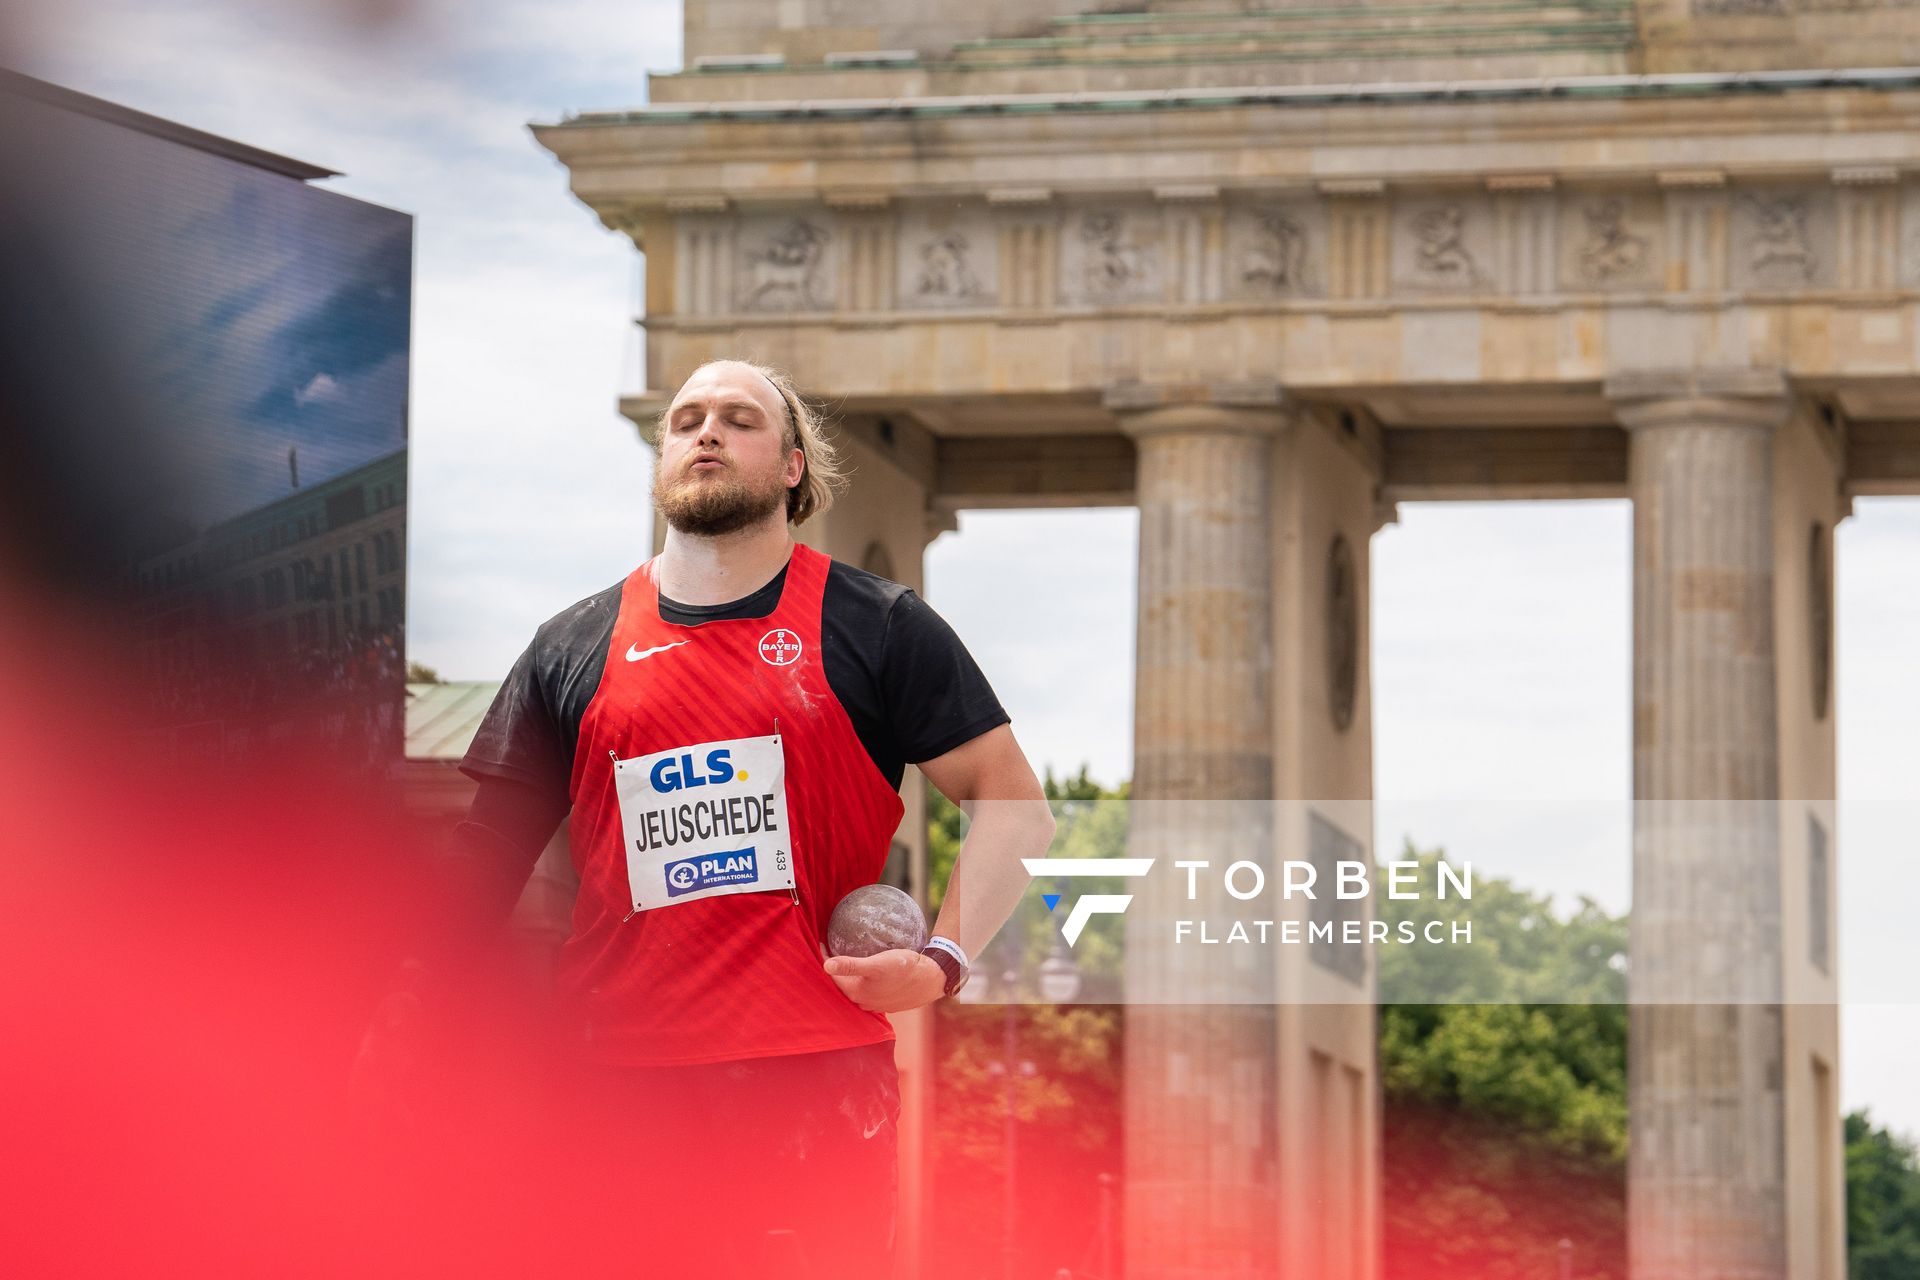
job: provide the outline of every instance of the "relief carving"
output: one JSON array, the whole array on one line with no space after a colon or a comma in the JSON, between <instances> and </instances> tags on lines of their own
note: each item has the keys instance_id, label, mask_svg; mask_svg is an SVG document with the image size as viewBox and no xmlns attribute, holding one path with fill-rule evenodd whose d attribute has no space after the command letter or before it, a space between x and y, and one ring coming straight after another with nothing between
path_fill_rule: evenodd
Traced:
<instances>
[{"instance_id":1,"label":"relief carving","mask_svg":"<svg viewBox=\"0 0 1920 1280\"><path fill-rule=\"evenodd\" d=\"M1756 282L1765 285L1793 285L1807 283L1813 279L1817 262L1810 244L1807 202L1800 196L1749 197L1754 224L1748 267Z\"/></svg>"},{"instance_id":2,"label":"relief carving","mask_svg":"<svg viewBox=\"0 0 1920 1280\"><path fill-rule=\"evenodd\" d=\"M970 263L971 246L967 237L957 230L936 237L919 246L920 267L914 290L921 298L953 301L979 297L987 292Z\"/></svg>"},{"instance_id":3,"label":"relief carving","mask_svg":"<svg viewBox=\"0 0 1920 1280\"><path fill-rule=\"evenodd\" d=\"M1465 243L1466 211L1458 204L1443 204L1422 210L1413 220L1413 231L1416 238L1415 268L1421 277L1431 283L1471 286L1481 278L1480 268Z\"/></svg>"},{"instance_id":4,"label":"relief carving","mask_svg":"<svg viewBox=\"0 0 1920 1280\"><path fill-rule=\"evenodd\" d=\"M1227 207L1224 220L1224 253L1222 286L1226 297L1254 302L1303 299L1324 296L1329 283L1330 266L1327 256L1331 242L1324 203L1309 198L1283 199Z\"/></svg>"},{"instance_id":5,"label":"relief carving","mask_svg":"<svg viewBox=\"0 0 1920 1280\"><path fill-rule=\"evenodd\" d=\"M1147 248L1129 241L1124 214L1108 211L1094 211L1083 216L1078 233L1083 247L1083 284L1089 298L1098 301L1113 301L1138 293L1146 285L1149 265Z\"/></svg>"},{"instance_id":6,"label":"relief carving","mask_svg":"<svg viewBox=\"0 0 1920 1280\"><path fill-rule=\"evenodd\" d=\"M1246 249L1241 260L1240 281L1244 285L1273 292L1297 292L1306 286L1307 231L1301 222L1286 212L1268 209L1257 212L1257 232L1253 241Z\"/></svg>"},{"instance_id":7,"label":"relief carving","mask_svg":"<svg viewBox=\"0 0 1920 1280\"><path fill-rule=\"evenodd\" d=\"M1651 242L1649 237L1633 233L1627 227L1625 202L1617 197L1586 206L1582 211L1586 226L1586 238L1579 250L1578 267L1581 278L1587 283L1602 284L1639 275L1648 264Z\"/></svg>"},{"instance_id":8,"label":"relief carving","mask_svg":"<svg viewBox=\"0 0 1920 1280\"><path fill-rule=\"evenodd\" d=\"M818 295L822 261L829 234L827 230L804 218L796 218L747 255L748 281L744 305L748 310L823 310L829 305Z\"/></svg>"},{"instance_id":9,"label":"relief carving","mask_svg":"<svg viewBox=\"0 0 1920 1280\"><path fill-rule=\"evenodd\" d=\"M903 208L894 242L894 284L899 306L912 309L969 309L992 306L999 300L1001 232L985 206L969 204L911 204Z\"/></svg>"}]
</instances>

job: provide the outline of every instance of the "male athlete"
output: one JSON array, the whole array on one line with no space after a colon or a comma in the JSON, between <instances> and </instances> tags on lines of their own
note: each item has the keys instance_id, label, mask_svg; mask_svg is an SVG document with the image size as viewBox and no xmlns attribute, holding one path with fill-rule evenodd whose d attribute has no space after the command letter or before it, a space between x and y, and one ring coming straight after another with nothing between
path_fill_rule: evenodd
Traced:
<instances>
[{"instance_id":1,"label":"male athlete","mask_svg":"<svg viewBox=\"0 0 1920 1280\"><path fill-rule=\"evenodd\" d=\"M664 1239L690 1255L656 1274L730 1274L729 1266L836 1277L885 1276L891 1236L898 1096L888 1015L951 996L1027 885L1019 859L1043 855L1054 830L1041 789L990 686L950 628L910 590L796 544L790 529L831 504L836 462L810 410L782 373L731 359L702 366L681 387L660 421L654 499L668 530L661 555L545 623L512 669L461 767L480 784L459 842L474 858L512 869L494 882L501 915L564 813L580 890L558 976L583 1048L586 1123L619 1135L648 1186L636 1199L637 1235L657 1262ZM926 951L827 959L822 944L832 910L851 889L877 881L904 809L897 791L907 762L974 817Z\"/></svg>"}]
</instances>

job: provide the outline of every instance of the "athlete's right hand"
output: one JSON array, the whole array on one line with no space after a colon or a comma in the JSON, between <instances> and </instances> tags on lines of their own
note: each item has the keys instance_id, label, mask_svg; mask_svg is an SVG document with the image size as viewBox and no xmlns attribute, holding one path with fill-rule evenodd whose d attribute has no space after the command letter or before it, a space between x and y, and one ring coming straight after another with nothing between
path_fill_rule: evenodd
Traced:
<instances>
[{"instance_id":1,"label":"athlete's right hand","mask_svg":"<svg viewBox=\"0 0 1920 1280\"><path fill-rule=\"evenodd\" d=\"M904 1012L931 1004L944 994L945 975L937 963L920 952L903 949L890 949L868 957L838 956L825 960L825 969L844 995L865 1010L882 1013Z\"/></svg>"}]
</instances>

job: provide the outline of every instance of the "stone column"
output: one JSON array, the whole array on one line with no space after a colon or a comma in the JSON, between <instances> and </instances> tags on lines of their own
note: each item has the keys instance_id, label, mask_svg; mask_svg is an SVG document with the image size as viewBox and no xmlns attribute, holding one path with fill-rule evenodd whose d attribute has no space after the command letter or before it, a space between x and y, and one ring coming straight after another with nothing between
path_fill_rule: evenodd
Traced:
<instances>
[{"instance_id":1,"label":"stone column","mask_svg":"<svg viewBox=\"0 0 1920 1280\"><path fill-rule=\"evenodd\" d=\"M1129 917L1126 1027L1127 1275L1135 1277L1267 1277L1277 1273L1276 1023L1270 958L1251 947L1169 947L1165 934L1172 918L1227 917L1221 874L1236 859L1257 862L1272 878L1273 700L1270 443L1285 421L1276 389L1178 402L1156 392L1129 387L1108 397L1138 449L1139 561L1132 850L1160 860ZM1198 902L1185 902L1185 876L1170 867L1175 858L1207 859Z\"/></svg>"},{"instance_id":2,"label":"stone column","mask_svg":"<svg viewBox=\"0 0 1920 1280\"><path fill-rule=\"evenodd\" d=\"M1623 376L1606 388L1630 434L1630 489L1634 504L1634 834L1629 1071L1629 1269L1632 1280L1782 1280L1786 1276L1784 1122L1778 718L1774 638L1773 437L1791 407L1779 374L1740 372Z\"/></svg>"}]
</instances>

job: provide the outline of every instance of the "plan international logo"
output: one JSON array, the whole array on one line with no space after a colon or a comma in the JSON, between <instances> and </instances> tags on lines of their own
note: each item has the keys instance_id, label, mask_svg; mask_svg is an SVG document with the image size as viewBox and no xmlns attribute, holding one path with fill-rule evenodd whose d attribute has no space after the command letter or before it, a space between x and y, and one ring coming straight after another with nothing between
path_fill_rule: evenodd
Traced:
<instances>
[{"instance_id":1,"label":"plan international logo","mask_svg":"<svg viewBox=\"0 0 1920 1280\"><path fill-rule=\"evenodd\" d=\"M667 893L670 898L722 885L753 884L758 878L755 849L749 847L670 862L663 867Z\"/></svg>"}]
</instances>

